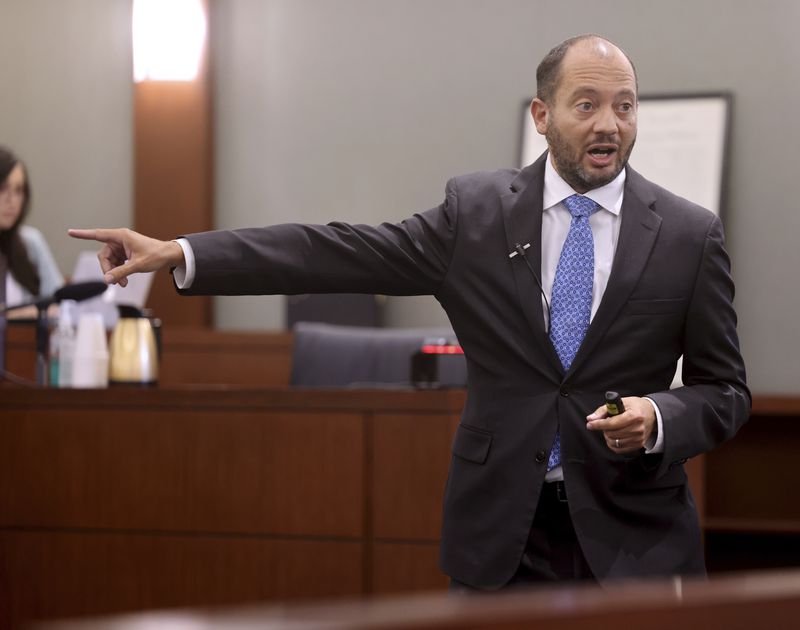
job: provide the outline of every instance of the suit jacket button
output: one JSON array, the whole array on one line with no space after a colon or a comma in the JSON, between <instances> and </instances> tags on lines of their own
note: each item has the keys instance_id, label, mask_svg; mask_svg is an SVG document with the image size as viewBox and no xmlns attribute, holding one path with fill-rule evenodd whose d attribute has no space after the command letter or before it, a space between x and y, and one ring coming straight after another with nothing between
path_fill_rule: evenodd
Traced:
<instances>
[{"instance_id":1,"label":"suit jacket button","mask_svg":"<svg viewBox=\"0 0 800 630\"><path fill-rule=\"evenodd\" d=\"M542 450L537 451L535 458L536 462L540 463L544 462L547 456L547 455L546 451L542 449Z\"/></svg>"},{"instance_id":2,"label":"suit jacket button","mask_svg":"<svg viewBox=\"0 0 800 630\"><path fill-rule=\"evenodd\" d=\"M560 395L563 397L569 397L569 391L565 389L561 389L560 391Z\"/></svg>"}]
</instances>

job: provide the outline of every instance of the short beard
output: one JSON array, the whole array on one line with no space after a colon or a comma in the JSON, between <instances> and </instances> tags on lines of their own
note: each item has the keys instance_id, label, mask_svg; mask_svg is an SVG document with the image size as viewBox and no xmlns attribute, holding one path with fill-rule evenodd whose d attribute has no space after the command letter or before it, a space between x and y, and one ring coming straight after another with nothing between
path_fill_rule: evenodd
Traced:
<instances>
[{"instance_id":1,"label":"short beard","mask_svg":"<svg viewBox=\"0 0 800 630\"><path fill-rule=\"evenodd\" d=\"M551 124L545 134L549 149L554 161L556 169L561 177L577 192L584 192L601 187L613 181L627 164L635 143L635 137L625 153L617 161L617 166L610 175L593 175L587 172L581 165L581 153L576 154L572 146L568 143L555 125ZM604 142L606 138L598 138L596 142Z\"/></svg>"}]
</instances>

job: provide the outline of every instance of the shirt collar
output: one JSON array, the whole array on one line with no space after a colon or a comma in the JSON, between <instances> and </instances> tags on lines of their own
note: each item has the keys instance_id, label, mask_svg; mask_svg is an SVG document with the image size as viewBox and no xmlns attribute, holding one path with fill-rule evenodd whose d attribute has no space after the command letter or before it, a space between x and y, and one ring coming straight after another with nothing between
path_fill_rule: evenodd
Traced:
<instances>
[{"instance_id":1,"label":"shirt collar","mask_svg":"<svg viewBox=\"0 0 800 630\"><path fill-rule=\"evenodd\" d=\"M562 202L566 198L577 193L558 173L552 164L550 154L548 153L545 168L543 203L543 210L547 210ZM604 186L587 191L584 195L597 203L603 208L616 215L620 212L626 175L626 170L624 167L616 178Z\"/></svg>"}]
</instances>

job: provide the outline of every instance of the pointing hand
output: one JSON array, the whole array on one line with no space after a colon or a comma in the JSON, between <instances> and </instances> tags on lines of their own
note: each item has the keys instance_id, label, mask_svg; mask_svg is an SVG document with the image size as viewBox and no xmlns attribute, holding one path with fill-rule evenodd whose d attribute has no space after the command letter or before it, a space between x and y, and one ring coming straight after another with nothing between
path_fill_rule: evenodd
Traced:
<instances>
[{"instance_id":1,"label":"pointing hand","mask_svg":"<svg viewBox=\"0 0 800 630\"><path fill-rule=\"evenodd\" d=\"M98 256L106 284L119 284L123 287L127 286L128 276L132 274L156 271L166 267L173 267L184 263L183 250L175 241L163 241L151 238L126 228L115 229L71 229L67 232L71 237L105 243Z\"/></svg>"}]
</instances>

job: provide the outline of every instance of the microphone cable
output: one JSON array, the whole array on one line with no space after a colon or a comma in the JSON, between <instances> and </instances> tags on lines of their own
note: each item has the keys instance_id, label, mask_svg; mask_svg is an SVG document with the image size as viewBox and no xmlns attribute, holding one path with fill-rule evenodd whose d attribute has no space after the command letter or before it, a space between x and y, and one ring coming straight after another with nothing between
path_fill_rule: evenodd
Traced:
<instances>
[{"instance_id":1,"label":"microphone cable","mask_svg":"<svg viewBox=\"0 0 800 630\"><path fill-rule=\"evenodd\" d=\"M536 283L542 297L545 303L547 314L547 320L546 329L549 335L551 312L550 305L539 278L537 274L528 260L525 252L525 248L520 243L516 243L514 247L515 251L525 263Z\"/></svg>"}]
</instances>

